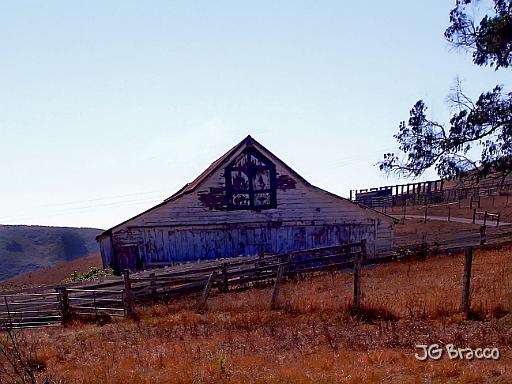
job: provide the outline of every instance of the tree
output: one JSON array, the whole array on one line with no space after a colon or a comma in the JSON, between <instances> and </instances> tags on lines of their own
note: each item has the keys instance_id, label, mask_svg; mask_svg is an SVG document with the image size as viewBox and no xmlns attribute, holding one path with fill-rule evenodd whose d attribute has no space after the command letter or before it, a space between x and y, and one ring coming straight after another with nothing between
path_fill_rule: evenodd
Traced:
<instances>
[{"instance_id":1,"label":"tree","mask_svg":"<svg viewBox=\"0 0 512 384\"><path fill-rule=\"evenodd\" d=\"M512 171L512 93L505 93L502 85L498 85L490 91L482 93L475 102L463 93L459 81L448 98L453 112L448 126L428 119L426 114L427 108L423 101L419 100L410 111L409 121L400 123L398 133L394 135L404 156L399 156L393 153L384 154L384 159L378 164L381 170L394 173L405 177L418 177L428 169L434 167L441 178L449 179L460 178L471 179L477 182L484 177L494 177L499 179L501 186ZM479 0L456 0L455 8L450 12L450 24L445 33L445 37L454 47L473 52L473 61L475 65L495 67L496 70L512 66L512 1L494 0L492 9L477 22L470 14L470 8ZM474 149L480 152L479 158L474 158Z\"/></svg>"}]
</instances>

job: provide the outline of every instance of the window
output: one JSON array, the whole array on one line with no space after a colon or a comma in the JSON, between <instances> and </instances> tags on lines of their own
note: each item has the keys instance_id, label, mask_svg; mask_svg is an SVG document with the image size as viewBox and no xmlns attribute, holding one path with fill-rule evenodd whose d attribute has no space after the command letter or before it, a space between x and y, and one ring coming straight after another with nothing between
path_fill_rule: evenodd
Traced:
<instances>
[{"instance_id":1,"label":"window","mask_svg":"<svg viewBox=\"0 0 512 384\"><path fill-rule=\"evenodd\" d=\"M276 208L276 176L275 165L263 155L253 148L246 148L225 170L227 200L229 209L252 209L256 210L272 208Z\"/></svg>"}]
</instances>

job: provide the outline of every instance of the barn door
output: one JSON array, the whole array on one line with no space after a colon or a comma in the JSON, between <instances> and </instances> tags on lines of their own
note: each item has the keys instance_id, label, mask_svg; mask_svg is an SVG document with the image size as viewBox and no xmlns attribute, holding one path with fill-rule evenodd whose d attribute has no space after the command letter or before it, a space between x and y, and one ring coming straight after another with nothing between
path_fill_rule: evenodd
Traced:
<instances>
[{"instance_id":1,"label":"barn door","mask_svg":"<svg viewBox=\"0 0 512 384\"><path fill-rule=\"evenodd\" d=\"M119 267L121 273L124 269L135 270L139 270L143 269L142 262L137 246L124 246L119 249L118 253Z\"/></svg>"}]
</instances>

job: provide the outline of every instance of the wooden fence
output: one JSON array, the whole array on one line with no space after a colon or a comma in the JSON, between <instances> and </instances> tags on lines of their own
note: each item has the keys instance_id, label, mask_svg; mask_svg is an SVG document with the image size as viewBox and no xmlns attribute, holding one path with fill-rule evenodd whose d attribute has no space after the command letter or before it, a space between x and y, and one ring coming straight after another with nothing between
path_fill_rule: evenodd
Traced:
<instances>
[{"instance_id":1,"label":"wooden fence","mask_svg":"<svg viewBox=\"0 0 512 384\"><path fill-rule=\"evenodd\" d=\"M482 226L476 229L460 230L455 233L451 232L439 232L420 235L416 234L400 236L400 238L395 239L393 243L393 250L396 255L400 255L420 251L427 251L432 254L444 251L454 251L463 249L469 246L476 246L481 245L482 239L485 239L485 245L492 246L506 245L512 243L512 225L498 227L492 226Z\"/></svg>"},{"instance_id":2,"label":"wooden fence","mask_svg":"<svg viewBox=\"0 0 512 384\"><path fill-rule=\"evenodd\" d=\"M198 307L204 307L211 289L216 288L223 292L235 287L272 282L281 269L281 279L317 271L347 268L353 265L355 257L363 259L365 252L364 242L336 246L319 248L274 255L270 254L256 257L243 257L178 265L173 267L131 274L126 269L122 278L113 278L109 281L81 287L59 287L52 292L4 295L0 297L4 302L4 308L0 307L0 325L7 327L41 326L65 323L75 316L96 316L100 315L121 316L131 315L135 303L166 299L196 292L203 292Z\"/></svg>"},{"instance_id":3,"label":"wooden fence","mask_svg":"<svg viewBox=\"0 0 512 384\"><path fill-rule=\"evenodd\" d=\"M503 194L510 195L512 188L512 183L505 184L499 188L496 186L482 186L451 188L445 189L443 180L421 182L395 185L390 185L366 189L350 190L349 195L349 199L374 208L401 206L404 205L422 205L458 201L465 199L471 199L478 202L482 196L496 196Z\"/></svg>"},{"instance_id":4,"label":"wooden fence","mask_svg":"<svg viewBox=\"0 0 512 384\"><path fill-rule=\"evenodd\" d=\"M8 326L13 328L26 327L33 327L60 324L62 321L62 316L60 296L58 293L47 292L45 293L29 293L6 295L0 296L0 325Z\"/></svg>"},{"instance_id":5,"label":"wooden fence","mask_svg":"<svg viewBox=\"0 0 512 384\"><path fill-rule=\"evenodd\" d=\"M415 235L403 236L395 240L393 252L386 257L375 259L366 259L366 242L362 242L274 255L268 254L255 257L244 257L197 262L131 274L127 269L122 277L115 277L103 282L80 287L59 287L53 291L34 293L8 294L0 296L0 327L29 327L55 325L65 323L75 316L124 316L132 314L135 304L149 302L161 299L165 300L196 292L201 293L197 305L198 309L205 308L211 289L217 289L221 292L226 292L231 289L258 284L274 284L270 306L276 309L280 285L285 279L312 272L353 268L354 284L353 304L357 309L361 302L361 270L364 265L382 263L413 253L421 252L434 254L442 251L466 249L470 247L486 245L499 245L512 242L512 226L495 227L489 228L483 226L478 230L469 230L456 233L438 233L419 237ZM463 303L460 308L467 309L467 305Z\"/></svg>"},{"instance_id":6,"label":"wooden fence","mask_svg":"<svg viewBox=\"0 0 512 384\"><path fill-rule=\"evenodd\" d=\"M0 328L19 328L49 326L65 323L75 316L92 315L96 316L102 314L112 316L126 316L124 290L106 290L60 287L54 292L49 291L37 293L21 293L4 295L0 296Z\"/></svg>"},{"instance_id":7,"label":"wooden fence","mask_svg":"<svg viewBox=\"0 0 512 384\"><path fill-rule=\"evenodd\" d=\"M261 283L273 283L281 268L281 277L284 278L312 272L348 268L352 266L355 257L366 252L363 242L338 246L326 247L275 255L268 254L257 257L242 258L233 260L227 259L207 263L197 263L191 266L175 267L169 271L145 272L131 275L126 269L124 273L123 280L128 311L132 306L132 302L142 302L162 298L166 299L194 292L204 291L197 306L203 307L211 289L216 288L225 293L229 289Z\"/></svg>"},{"instance_id":8,"label":"wooden fence","mask_svg":"<svg viewBox=\"0 0 512 384\"><path fill-rule=\"evenodd\" d=\"M471 200L468 206L461 206L461 201L457 202L438 204L429 204L422 207L409 207L409 212L406 205L402 205L399 212L388 211L387 206L380 210L385 213L393 215L404 220L412 214L415 214L422 217L425 223L431 216L437 216L436 213L432 214L433 209L438 208L444 208L446 216L446 221L456 221L462 219L470 219L472 224L476 224L477 220L483 222L483 225L492 225L499 226L501 222L501 212L493 212L486 210L480 210L480 200L476 201L475 200L477 207L473 207L473 201ZM460 211L457 217L454 217L452 213L455 209L469 209L465 213L469 214L472 217L460 217Z\"/></svg>"}]
</instances>

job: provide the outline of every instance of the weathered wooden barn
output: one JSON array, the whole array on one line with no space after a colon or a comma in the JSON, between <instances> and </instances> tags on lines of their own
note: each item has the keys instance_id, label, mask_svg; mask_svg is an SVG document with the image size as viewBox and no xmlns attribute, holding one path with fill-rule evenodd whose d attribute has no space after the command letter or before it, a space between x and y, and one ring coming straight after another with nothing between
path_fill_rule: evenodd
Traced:
<instances>
[{"instance_id":1,"label":"weathered wooden barn","mask_svg":"<svg viewBox=\"0 0 512 384\"><path fill-rule=\"evenodd\" d=\"M391 249L393 218L340 197L312 185L249 135L217 160L192 182L161 203L138 215L104 232L97 237L100 247L104 266L118 271L127 268L134 270L196 260L222 258L263 253L277 253L356 242L366 238L369 257L377 257Z\"/></svg>"}]
</instances>

